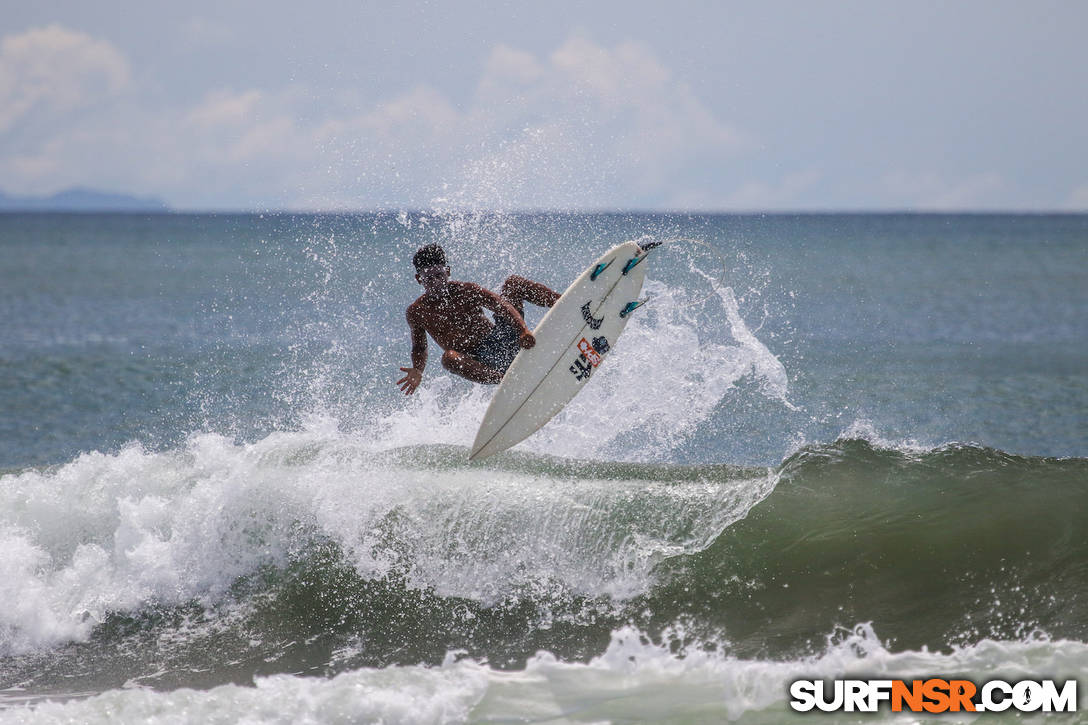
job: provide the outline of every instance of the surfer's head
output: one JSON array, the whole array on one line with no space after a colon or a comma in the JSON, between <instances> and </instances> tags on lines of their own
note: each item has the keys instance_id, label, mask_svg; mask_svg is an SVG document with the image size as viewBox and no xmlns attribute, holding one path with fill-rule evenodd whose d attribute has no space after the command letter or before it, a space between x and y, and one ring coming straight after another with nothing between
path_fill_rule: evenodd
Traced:
<instances>
[{"instance_id":1,"label":"surfer's head","mask_svg":"<svg viewBox=\"0 0 1088 725\"><path fill-rule=\"evenodd\" d=\"M416 270L415 278L424 288L428 295L441 294L449 280L450 272L444 251L438 244L433 243L421 247L413 257L413 263Z\"/></svg>"}]
</instances>

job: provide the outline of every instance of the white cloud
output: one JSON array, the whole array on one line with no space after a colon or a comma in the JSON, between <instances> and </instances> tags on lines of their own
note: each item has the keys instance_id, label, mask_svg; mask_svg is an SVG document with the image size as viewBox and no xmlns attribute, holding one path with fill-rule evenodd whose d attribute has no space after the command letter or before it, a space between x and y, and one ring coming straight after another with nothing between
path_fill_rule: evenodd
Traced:
<instances>
[{"instance_id":1,"label":"white cloud","mask_svg":"<svg viewBox=\"0 0 1088 725\"><path fill-rule=\"evenodd\" d=\"M432 88L421 86L409 92L379 104L372 110L359 117L356 127L360 132L372 135L380 140L401 143L429 143L444 136L446 132L461 123L462 117L448 100Z\"/></svg>"},{"instance_id":2,"label":"white cloud","mask_svg":"<svg viewBox=\"0 0 1088 725\"><path fill-rule=\"evenodd\" d=\"M528 89L543 80L546 70L533 54L499 44L491 53L486 63L483 75L477 89L477 103L504 103L511 97L510 90L514 90L513 98L518 98L520 89Z\"/></svg>"},{"instance_id":3,"label":"white cloud","mask_svg":"<svg viewBox=\"0 0 1088 725\"><path fill-rule=\"evenodd\" d=\"M701 164L725 163L747 147L741 134L715 117L685 84L677 82L648 49L631 42L608 49L576 34L541 63L529 55L501 47L492 52L479 85L472 122L507 140L506 147L491 152L505 157L514 151L509 146L521 139L529 147L539 147L542 139L553 139L556 145L542 147L537 161L559 173L541 191L546 201L564 205L560 187L571 188L573 197L565 205L590 196L599 204L617 203L608 190L623 189L623 194L656 199L690 183L682 170L693 162ZM589 174L589 184L580 183L581 177L562 174L563 169ZM513 203L534 206L531 199L519 199Z\"/></svg>"},{"instance_id":4,"label":"white cloud","mask_svg":"<svg viewBox=\"0 0 1088 725\"><path fill-rule=\"evenodd\" d=\"M5 36L0 42L0 132L6 131L37 109L55 113L64 113L102 98L119 94L130 82L130 70L128 62L114 46L107 42L56 25L32 29L21 34Z\"/></svg>"},{"instance_id":5,"label":"white cloud","mask_svg":"<svg viewBox=\"0 0 1088 725\"><path fill-rule=\"evenodd\" d=\"M422 86L378 104L356 117L327 120L313 135L326 163L323 180L312 178L305 185L310 194L300 204L343 206L377 204L485 208L569 208L631 205L630 195L656 201L685 183L684 167L691 163L725 163L746 147L739 133L715 118L684 84L677 84L651 53L635 43L609 49L576 35L545 59L501 44L487 58L473 96L462 110L436 89ZM321 188L330 188L329 198L320 198Z\"/></svg>"},{"instance_id":6,"label":"white cloud","mask_svg":"<svg viewBox=\"0 0 1088 725\"><path fill-rule=\"evenodd\" d=\"M951 211L993 206L994 195L1005 188L1005 182L1002 176L996 173L983 173L961 178L951 179L936 173L916 173L895 172L885 175L882 181L883 188L895 205L905 205L913 209Z\"/></svg>"},{"instance_id":7,"label":"white cloud","mask_svg":"<svg viewBox=\"0 0 1088 725\"><path fill-rule=\"evenodd\" d=\"M1088 212L1088 184L1082 184L1073 189L1070 193L1063 208L1072 211L1081 211Z\"/></svg>"},{"instance_id":8,"label":"white cloud","mask_svg":"<svg viewBox=\"0 0 1088 725\"><path fill-rule=\"evenodd\" d=\"M226 26L203 17L196 16L188 19L178 26L180 36L184 42L195 45L214 46L224 45L235 40L236 34Z\"/></svg>"},{"instance_id":9,"label":"white cloud","mask_svg":"<svg viewBox=\"0 0 1088 725\"><path fill-rule=\"evenodd\" d=\"M472 96L460 107L435 88L422 84L395 96L370 102L355 113L315 113L315 94L304 88L212 90L191 107L167 109L119 96L94 117L26 135L17 148L0 137L0 186L21 191L74 184L98 185L107 177L115 187L163 196L184 206L287 205L314 208L439 205L471 208L651 206L665 199L699 194L697 178L685 172L693 164L712 169L727 164L748 147L740 134L713 114L684 84L677 82L651 51L633 42L605 48L577 34L544 58L500 44L488 56ZM116 94L128 85L128 62L109 43L53 26L4 39L0 97L19 100L18 111L6 111L9 125L35 105L48 106L61 115L94 94ZM39 69L32 84L24 67ZM343 89L332 89L333 97L343 98Z\"/></svg>"},{"instance_id":10,"label":"white cloud","mask_svg":"<svg viewBox=\"0 0 1088 725\"><path fill-rule=\"evenodd\" d=\"M257 90L251 90L239 93L223 90L208 93L203 100L186 114L185 122L198 127L207 128L247 125L255 120L258 104L263 100L263 94Z\"/></svg>"},{"instance_id":11,"label":"white cloud","mask_svg":"<svg viewBox=\"0 0 1088 725\"><path fill-rule=\"evenodd\" d=\"M732 192L721 198L713 197L705 199L703 208L713 209L720 208L742 211L754 211L766 209L802 208L800 201L804 192L810 189L820 181L823 175L819 172L810 170L791 173L776 182L748 181ZM699 203L684 205L697 207Z\"/></svg>"}]
</instances>

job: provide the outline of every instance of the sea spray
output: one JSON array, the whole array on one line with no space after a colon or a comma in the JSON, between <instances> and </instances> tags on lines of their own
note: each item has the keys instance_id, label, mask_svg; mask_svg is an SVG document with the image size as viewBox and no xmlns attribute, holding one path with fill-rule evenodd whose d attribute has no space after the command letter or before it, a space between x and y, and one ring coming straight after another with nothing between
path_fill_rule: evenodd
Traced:
<instances>
[{"instance_id":1,"label":"sea spray","mask_svg":"<svg viewBox=\"0 0 1088 725\"><path fill-rule=\"evenodd\" d=\"M616 475L606 467L586 468L544 458L485 467L468 464L461 448L375 450L369 437L337 432L326 424L311 431L273 434L253 444L239 444L213 434L194 435L183 449L158 453L131 446L114 455L91 454L49 471L30 471L3 477L0 525L11 546L5 562L28 610L6 610L4 647L11 653L85 638L108 614L197 601L213 603L227 595L235 581L267 567L280 567L316 542L336 543L360 578L380 578L395 568L406 573L411 586L434 589L439 595L493 602L524 588L550 582L561 591L580 595L629 597L647 591L657 562L704 547L771 489L774 478L758 470L724 481L713 476L657 481L643 479L637 467Z\"/></svg>"}]
</instances>

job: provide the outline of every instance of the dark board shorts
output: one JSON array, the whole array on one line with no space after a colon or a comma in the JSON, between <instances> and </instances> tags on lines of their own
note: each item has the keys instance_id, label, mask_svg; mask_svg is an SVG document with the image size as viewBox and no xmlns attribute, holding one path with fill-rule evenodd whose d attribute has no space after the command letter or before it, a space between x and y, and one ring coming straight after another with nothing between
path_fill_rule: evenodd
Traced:
<instances>
[{"instance_id":1,"label":"dark board shorts","mask_svg":"<svg viewBox=\"0 0 1088 725\"><path fill-rule=\"evenodd\" d=\"M509 368L520 349L520 340L521 330L500 319L488 334L472 349L465 353L490 367L504 373Z\"/></svg>"}]
</instances>

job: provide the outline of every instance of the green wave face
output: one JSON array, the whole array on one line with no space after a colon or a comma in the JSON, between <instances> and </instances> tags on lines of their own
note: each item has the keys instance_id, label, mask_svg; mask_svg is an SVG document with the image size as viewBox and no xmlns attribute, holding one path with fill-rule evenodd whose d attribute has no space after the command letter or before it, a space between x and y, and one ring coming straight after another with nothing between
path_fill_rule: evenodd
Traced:
<instances>
[{"instance_id":1,"label":"green wave face","mask_svg":"<svg viewBox=\"0 0 1088 725\"><path fill-rule=\"evenodd\" d=\"M1088 630L1085 599L1088 594L1088 538L1083 535L1082 513L1088 506L1088 460L1021 458L990 449L956 445L918 453L879 449L859 439L799 451L780 467L778 487L743 519L727 529L705 550L669 563L666 581L653 594L658 601L718 622L740 649L782 651L821 640L831 626L871 620L876 630L902 647L940 649L985 637L1020 638L1040 629L1052 636L1083 639Z\"/></svg>"}]
</instances>

